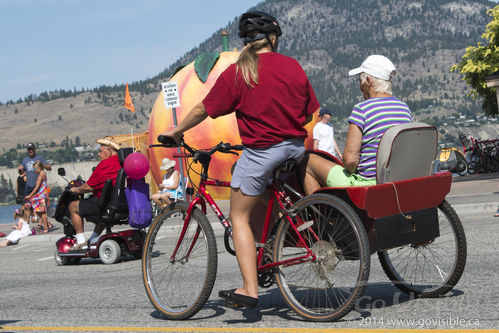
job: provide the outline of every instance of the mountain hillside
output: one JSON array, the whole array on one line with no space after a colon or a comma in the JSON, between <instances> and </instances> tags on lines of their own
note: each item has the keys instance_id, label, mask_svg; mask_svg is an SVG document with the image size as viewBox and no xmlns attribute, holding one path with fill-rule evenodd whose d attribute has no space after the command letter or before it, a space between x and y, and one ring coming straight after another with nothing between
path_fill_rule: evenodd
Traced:
<instances>
[{"instance_id":1,"label":"mountain hillside","mask_svg":"<svg viewBox=\"0 0 499 333\"><path fill-rule=\"evenodd\" d=\"M482 0L267 0L253 8L271 13L276 16L282 26L283 34L279 41L279 52L296 58L302 65L309 77L321 103L335 112L335 123L340 140L345 135L344 124L352 105L362 99L356 78L348 78L348 70L357 66L370 54L384 54L394 62L399 73L394 81L394 94L408 103L418 119L426 119L441 125L443 117L464 115L470 118L480 111L478 103L470 100L466 95L467 89L458 74L448 72L451 66L459 61L466 47L476 43L490 18L485 13L495 3ZM209 38L166 69L158 69L159 74L153 78L130 84L131 95L137 112L132 113L123 108L124 86L103 87L82 91L58 91L44 93L38 96L31 95L17 101L5 101L0 107L0 147L7 150L30 141L58 144L67 137L71 138L79 137L82 142L90 143L102 135L145 131L152 106L160 90L160 82L167 80L177 66L190 62L201 52L222 51L221 28ZM230 48L242 48L237 32L238 17L222 29L229 31ZM449 140L455 139L458 133L453 133Z\"/></svg>"}]
</instances>

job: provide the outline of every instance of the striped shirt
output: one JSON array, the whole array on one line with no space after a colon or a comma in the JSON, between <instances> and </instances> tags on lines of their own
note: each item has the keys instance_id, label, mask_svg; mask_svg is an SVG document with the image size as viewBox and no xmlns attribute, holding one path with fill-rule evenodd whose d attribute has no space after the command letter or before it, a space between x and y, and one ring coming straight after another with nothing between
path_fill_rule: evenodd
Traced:
<instances>
[{"instance_id":1,"label":"striped shirt","mask_svg":"<svg viewBox=\"0 0 499 333\"><path fill-rule=\"evenodd\" d=\"M380 140L385 131L391 127L403 123L409 123L414 120L408 106L396 97L380 97L378 98L371 98L355 105L351 114L348 120L349 123L357 125L362 131L362 139L360 160L357 169L357 173L362 177L368 179L376 179L376 155Z\"/></svg>"}]
</instances>

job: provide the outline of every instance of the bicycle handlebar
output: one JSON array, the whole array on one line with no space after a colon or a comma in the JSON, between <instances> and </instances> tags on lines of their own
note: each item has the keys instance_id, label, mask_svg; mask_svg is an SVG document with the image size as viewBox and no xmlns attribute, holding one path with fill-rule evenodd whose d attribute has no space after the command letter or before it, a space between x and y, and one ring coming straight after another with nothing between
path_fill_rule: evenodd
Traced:
<instances>
[{"instance_id":1,"label":"bicycle handlebar","mask_svg":"<svg viewBox=\"0 0 499 333\"><path fill-rule=\"evenodd\" d=\"M159 135L157 139L164 147L173 148L177 147L180 145L172 138L167 136L161 135ZM183 141L183 138L182 139Z\"/></svg>"},{"instance_id":2,"label":"bicycle handlebar","mask_svg":"<svg viewBox=\"0 0 499 333\"><path fill-rule=\"evenodd\" d=\"M184 147L192 155L184 155L180 157L193 157L194 162L195 161L199 160L199 157L204 154L208 154L211 155L216 152L228 153L238 155L237 151L242 151L245 147L242 145L232 145L229 143L220 142L215 146L208 150L197 150L192 148L187 144L185 142L182 134L180 143L177 143L173 138L163 135L159 135L157 139L160 144L149 145L149 147L158 147L169 148Z\"/></svg>"}]
</instances>

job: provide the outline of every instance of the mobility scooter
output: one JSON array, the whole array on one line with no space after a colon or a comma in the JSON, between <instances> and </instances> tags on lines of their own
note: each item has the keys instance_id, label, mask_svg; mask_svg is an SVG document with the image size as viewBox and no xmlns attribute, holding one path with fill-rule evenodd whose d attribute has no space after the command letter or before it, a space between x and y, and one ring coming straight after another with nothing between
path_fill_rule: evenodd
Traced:
<instances>
[{"instance_id":1,"label":"mobility scooter","mask_svg":"<svg viewBox=\"0 0 499 333\"><path fill-rule=\"evenodd\" d=\"M99 201L99 205L101 212L99 219L91 222L102 224L106 227L106 231L98 240L95 244L89 244L89 249L85 251L78 251L72 252L68 250L76 243L75 233L76 233L71 221L68 209L70 202L83 199L81 195L76 195L68 190L72 187L82 185L83 181L79 179L71 181L59 198L57 207L55 211L54 218L64 226L64 232L65 236L59 239L56 243L56 249L54 254L54 258L57 265L69 265L76 264L83 258L100 258L104 264L113 264L119 261L122 253L132 254L137 259L141 257L145 234L144 230L136 229L130 229L114 232L110 229L113 225L128 224L128 207L124 191L126 184L126 176L123 166L124 161L127 156L133 152L133 148L127 148L119 149L118 154L119 160L122 167L118 172L115 185L112 184L112 180L107 180L103 189ZM64 168L58 168L58 174L64 177L65 173Z\"/></svg>"}]
</instances>

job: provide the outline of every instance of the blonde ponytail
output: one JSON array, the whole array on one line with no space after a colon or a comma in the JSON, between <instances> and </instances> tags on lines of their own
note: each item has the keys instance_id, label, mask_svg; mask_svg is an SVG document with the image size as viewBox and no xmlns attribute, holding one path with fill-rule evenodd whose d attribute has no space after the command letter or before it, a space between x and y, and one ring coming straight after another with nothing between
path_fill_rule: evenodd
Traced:
<instances>
[{"instance_id":1,"label":"blonde ponytail","mask_svg":"<svg viewBox=\"0 0 499 333\"><path fill-rule=\"evenodd\" d=\"M241 73L245 82L248 87L252 88L255 86L252 84L258 85L258 58L257 51L266 47L270 46L269 40L275 37L275 34L269 34L268 38L264 38L253 42L248 43L243 49L237 61L236 76L237 78L238 71L241 70Z\"/></svg>"}]
</instances>

